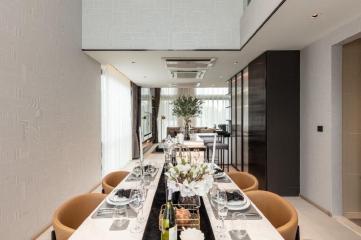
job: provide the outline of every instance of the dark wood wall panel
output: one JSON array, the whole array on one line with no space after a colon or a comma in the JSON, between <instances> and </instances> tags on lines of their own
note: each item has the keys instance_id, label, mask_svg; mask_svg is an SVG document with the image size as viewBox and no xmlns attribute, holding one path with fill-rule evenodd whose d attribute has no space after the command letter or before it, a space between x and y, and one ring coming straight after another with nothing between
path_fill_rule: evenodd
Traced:
<instances>
[{"instance_id":1,"label":"dark wood wall panel","mask_svg":"<svg viewBox=\"0 0 361 240\"><path fill-rule=\"evenodd\" d=\"M255 175L258 179L260 183L260 188L274 192L283 195L299 195L299 116L299 81L300 77L299 66L299 51L268 51L249 64L249 172Z\"/></svg>"}]
</instances>

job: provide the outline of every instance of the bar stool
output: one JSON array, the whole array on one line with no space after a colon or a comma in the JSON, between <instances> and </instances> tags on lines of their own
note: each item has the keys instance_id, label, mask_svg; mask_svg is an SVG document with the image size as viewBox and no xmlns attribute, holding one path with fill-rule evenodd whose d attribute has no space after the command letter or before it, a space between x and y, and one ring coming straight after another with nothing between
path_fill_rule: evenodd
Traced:
<instances>
[{"instance_id":1,"label":"bar stool","mask_svg":"<svg viewBox=\"0 0 361 240\"><path fill-rule=\"evenodd\" d=\"M216 149L215 149L217 153L217 163L222 169L223 170L225 169L225 165L224 161L225 159L224 154L226 150L227 152L227 169L229 172L229 145L225 143L216 143ZM209 143L205 146L207 146L207 158L209 162L209 154L208 154L210 150L213 150L213 142L211 143Z\"/></svg>"}]
</instances>

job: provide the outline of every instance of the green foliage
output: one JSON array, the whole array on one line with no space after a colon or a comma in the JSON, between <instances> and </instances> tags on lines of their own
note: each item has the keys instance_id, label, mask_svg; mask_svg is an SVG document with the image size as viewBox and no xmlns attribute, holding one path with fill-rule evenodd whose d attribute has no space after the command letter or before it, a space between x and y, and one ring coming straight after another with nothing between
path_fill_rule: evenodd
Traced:
<instances>
[{"instance_id":1,"label":"green foliage","mask_svg":"<svg viewBox=\"0 0 361 240\"><path fill-rule=\"evenodd\" d=\"M182 117L187 122L190 118L199 116L201 114L203 101L195 97L191 96L181 96L172 102L173 106L172 112L174 116L178 117Z\"/></svg>"}]
</instances>

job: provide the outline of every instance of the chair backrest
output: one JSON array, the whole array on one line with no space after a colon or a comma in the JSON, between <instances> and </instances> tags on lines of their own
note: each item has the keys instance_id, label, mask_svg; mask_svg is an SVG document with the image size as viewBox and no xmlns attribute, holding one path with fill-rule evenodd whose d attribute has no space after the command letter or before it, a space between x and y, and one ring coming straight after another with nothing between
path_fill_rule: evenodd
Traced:
<instances>
[{"instance_id":1,"label":"chair backrest","mask_svg":"<svg viewBox=\"0 0 361 240\"><path fill-rule=\"evenodd\" d=\"M59 207L54 214L53 219L53 226L57 240L65 240L69 238L73 233L98 205L102 202L106 195L99 193L90 193L78 196L71 199L66 202Z\"/></svg>"},{"instance_id":2,"label":"chair backrest","mask_svg":"<svg viewBox=\"0 0 361 240\"><path fill-rule=\"evenodd\" d=\"M167 127L167 136L170 135L172 137L176 137L179 132L180 132L181 128L182 127Z\"/></svg>"},{"instance_id":3,"label":"chair backrest","mask_svg":"<svg viewBox=\"0 0 361 240\"><path fill-rule=\"evenodd\" d=\"M246 172L230 172L228 175L237 185L243 192L258 190L259 183L256 177Z\"/></svg>"},{"instance_id":4,"label":"chair backrest","mask_svg":"<svg viewBox=\"0 0 361 240\"><path fill-rule=\"evenodd\" d=\"M257 190L258 191L251 191L246 193L250 199L259 209L277 230L285 240L295 240L298 224L298 216L297 212L293 206L286 200L280 196L274 193L270 192Z\"/></svg>"},{"instance_id":5,"label":"chair backrest","mask_svg":"<svg viewBox=\"0 0 361 240\"><path fill-rule=\"evenodd\" d=\"M103 178L102 185L103 189L105 194L109 194L125 177L129 174L129 172L123 171L115 171L117 172L112 172L107 175Z\"/></svg>"}]
</instances>

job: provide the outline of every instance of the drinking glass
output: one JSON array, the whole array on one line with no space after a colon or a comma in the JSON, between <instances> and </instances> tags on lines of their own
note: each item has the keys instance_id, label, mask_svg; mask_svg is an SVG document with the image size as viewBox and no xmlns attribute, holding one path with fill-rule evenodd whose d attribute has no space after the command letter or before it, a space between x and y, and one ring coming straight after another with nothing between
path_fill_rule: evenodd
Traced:
<instances>
[{"instance_id":1,"label":"drinking glass","mask_svg":"<svg viewBox=\"0 0 361 240\"><path fill-rule=\"evenodd\" d=\"M124 223L123 221L128 217L126 206L115 206L113 214L113 225L114 223L116 227L120 228Z\"/></svg>"},{"instance_id":2,"label":"drinking glass","mask_svg":"<svg viewBox=\"0 0 361 240\"><path fill-rule=\"evenodd\" d=\"M244 213L236 212L232 214L232 226L233 234L237 236L237 238L242 239L244 239L247 235L247 230L246 232L247 226L247 218L245 214Z\"/></svg>"},{"instance_id":3,"label":"drinking glass","mask_svg":"<svg viewBox=\"0 0 361 240\"><path fill-rule=\"evenodd\" d=\"M130 196L130 201L129 206L137 213L137 217L136 222L133 228L131 228L131 232L136 233L138 233L142 231L140 224L142 221L143 216L140 210L144 207L143 206L145 199L144 191L142 188L138 188L136 189L132 189Z\"/></svg>"},{"instance_id":4,"label":"drinking glass","mask_svg":"<svg viewBox=\"0 0 361 240\"><path fill-rule=\"evenodd\" d=\"M221 220L221 230L219 236L220 239L224 239L228 237L226 236L225 232L225 229L224 220L228 213L227 200L227 196L226 191L222 190L218 191L216 200L217 204L218 215Z\"/></svg>"}]
</instances>

